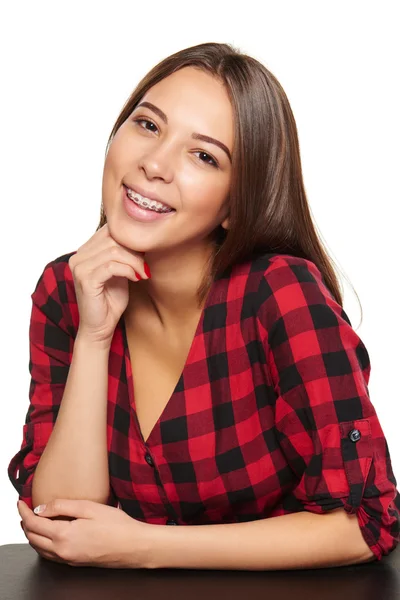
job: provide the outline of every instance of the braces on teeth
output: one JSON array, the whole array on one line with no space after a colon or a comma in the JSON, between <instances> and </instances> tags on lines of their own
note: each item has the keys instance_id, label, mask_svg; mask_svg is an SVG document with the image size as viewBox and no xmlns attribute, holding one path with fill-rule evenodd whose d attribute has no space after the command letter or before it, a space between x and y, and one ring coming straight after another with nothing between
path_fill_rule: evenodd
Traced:
<instances>
[{"instance_id":1,"label":"braces on teeth","mask_svg":"<svg viewBox=\"0 0 400 600\"><path fill-rule=\"evenodd\" d=\"M151 201L143 200L136 195L137 194L132 194L130 190L128 188L127 193L128 197L133 201L144 208L149 208L155 211L156 212L170 212L170 208L164 207L159 208L157 203L153 201Z\"/></svg>"}]
</instances>

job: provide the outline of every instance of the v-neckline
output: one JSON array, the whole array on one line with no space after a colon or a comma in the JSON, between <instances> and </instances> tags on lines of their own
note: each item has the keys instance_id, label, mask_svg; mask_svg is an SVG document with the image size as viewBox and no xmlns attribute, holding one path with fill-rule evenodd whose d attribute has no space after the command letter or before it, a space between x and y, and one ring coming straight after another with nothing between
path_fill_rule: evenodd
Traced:
<instances>
[{"instance_id":1,"label":"v-neckline","mask_svg":"<svg viewBox=\"0 0 400 600\"><path fill-rule=\"evenodd\" d=\"M122 331L124 351L124 362L127 385L130 406L133 411L137 433L138 433L145 447L149 446L159 429L160 424L173 409L174 399L177 392L177 388L180 388L186 370L195 352L199 337L203 330L204 319L206 310L209 306L215 291L217 281L221 277L216 277L212 283L209 290L197 324L193 339L190 346L182 371L172 393L145 441L137 416L134 392L134 385L131 358L127 339L125 315L121 316Z\"/></svg>"}]
</instances>

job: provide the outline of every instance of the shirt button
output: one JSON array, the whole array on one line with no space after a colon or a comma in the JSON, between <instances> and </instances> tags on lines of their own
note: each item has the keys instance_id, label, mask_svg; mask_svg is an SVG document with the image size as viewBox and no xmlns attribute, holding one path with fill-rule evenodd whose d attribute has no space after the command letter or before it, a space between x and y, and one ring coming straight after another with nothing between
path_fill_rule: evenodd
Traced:
<instances>
[{"instance_id":1,"label":"shirt button","mask_svg":"<svg viewBox=\"0 0 400 600\"><path fill-rule=\"evenodd\" d=\"M148 453L146 453L145 458L146 462L151 466L154 466L153 460L150 454Z\"/></svg>"},{"instance_id":2,"label":"shirt button","mask_svg":"<svg viewBox=\"0 0 400 600\"><path fill-rule=\"evenodd\" d=\"M172 520L167 520L166 525L178 525L178 523L176 521Z\"/></svg>"},{"instance_id":3,"label":"shirt button","mask_svg":"<svg viewBox=\"0 0 400 600\"><path fill-rule=\"evenodd\" d=\"M359 430L357 429L353 429L349 434L348 436L351 441L353 442L357 442L361 438L361 434Z\"/></svg>"}]
</instances>

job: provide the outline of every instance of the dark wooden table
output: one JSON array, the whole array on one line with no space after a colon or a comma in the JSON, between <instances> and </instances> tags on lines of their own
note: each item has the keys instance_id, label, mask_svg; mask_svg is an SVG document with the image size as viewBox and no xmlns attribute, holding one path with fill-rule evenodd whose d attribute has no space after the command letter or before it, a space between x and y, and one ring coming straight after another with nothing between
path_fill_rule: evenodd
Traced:
<instances>
[{"instance_id":1,"label":"dark wooden table","mask_svg":"<svg viewBox=\"0 0 400 600\"><path fill-rule=\"evenodd\" d=\"M28 543L0 545L0 600L149 600L153 599L180 600L237 600L339 600L391 600L400 598L400 547L378 562L324 569L273 571L189 570L183 569L110 569L91 567L74 567L45 560L36 553Z\"/></svg>"}]
</instances>

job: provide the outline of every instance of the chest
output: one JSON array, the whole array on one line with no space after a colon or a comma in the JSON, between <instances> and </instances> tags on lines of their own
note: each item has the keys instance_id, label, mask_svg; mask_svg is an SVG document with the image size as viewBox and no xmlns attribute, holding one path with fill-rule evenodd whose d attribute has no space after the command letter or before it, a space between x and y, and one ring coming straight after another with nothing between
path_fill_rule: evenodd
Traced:
<instances>
[{"instance_id":1,"label":"chest","mask_svg":"<svg viewBox=\"0 0 400 600\"><path fill-rule=\"evenodd\" d=\"M265 516L271 510L277 510L271 516L279 516L281 487L289 488L295 475L289 468L274 429L274 390L268 383L264 353L256 354L260 344L251 344L256 338L249 318L247 323L246 338L242 337L243 328L230 325L230 339L222 327L214 333L203 326L196 338L194 325L190 335L175 337L175 342L148 330L148 321L144 320L146 331L126 325L125 350L129 351L130 362L126 364L128 389L124 386L117 387L122 396L116 399L124 408L118 416L118 431L126 433L109 439L109 449L124 460L110 462L110 482L116 494L127 501L124 508L132 517L165 524L167 517L177 519L167 510L169 494L175 510L178 505L178 518L188 524L234 522L243 514L243 520ZM185 376L179 393L172 395L184 370ZM138 432L148 447L143 448ZM133 410L128 410L127 395ZM149 452L154 462L147 463ZM277 478L276 469L284 475ZM158 471L155 478L154 465Z\"/></svg>"},{"instance_id":2,"label":"chest","mask_svg":"<svg viewBox=\"0 0 400 600\"><path fill-rule=\"evenodd\" d=\"M127 341L131 364L135 409L136 415L144 441L146 441L169 401L183 371L195 333L196 327L194 326L181 335L179 341L171 342L166 336L158 335L146 335L128 326L126 330Z\"/></svg>"}]
</instances>

